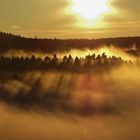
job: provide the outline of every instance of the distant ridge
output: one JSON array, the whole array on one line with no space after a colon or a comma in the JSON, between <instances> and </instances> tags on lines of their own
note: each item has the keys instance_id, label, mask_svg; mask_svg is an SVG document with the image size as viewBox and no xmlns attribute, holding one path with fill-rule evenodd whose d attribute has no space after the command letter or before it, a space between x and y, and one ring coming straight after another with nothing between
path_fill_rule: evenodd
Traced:
<instances>
[{"instance_id":1,"label":"distant ridge","mask_svg":"<svg viewBox=\"0 0 140 140\"><path fill-rule=\"evenodd\" d=\"M56 51L68 51L72 49L78 49L82 50L87 49L95 49L100 47L104 45L109 47L113 45L114 46L125 50L126 51L135 55L137 55L137 50L139 53L140 47L140 38L139 36L131 37L123 37L109 38L91 39L47 39L29 38L23 37L19 35L15 35L11 33L0 32L0 53L2 53L12 49L13 50L20 50L32 52L32 51L36 52L37 51L47 53L52 53Z\"/></svg>"}]
</instances>

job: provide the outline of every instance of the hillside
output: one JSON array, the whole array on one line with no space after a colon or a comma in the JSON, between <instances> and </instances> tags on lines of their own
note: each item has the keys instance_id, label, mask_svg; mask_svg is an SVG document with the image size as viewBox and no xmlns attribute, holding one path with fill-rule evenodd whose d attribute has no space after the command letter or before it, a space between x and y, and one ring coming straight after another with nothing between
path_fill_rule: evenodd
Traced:
<instances>
[{"instance_id":1,"label":"hillside","mask_svg":"<svg viewBox=\"0 0 140 140\"><path fill-rule=\"evenodd\" d=\"M113 45L114 46L122 49L131 54L139 56L140 54L140 37L128 37L110 38L92 39L50 39L44 39L32 38L28 38L22 37L18 35L14 35L9 33L0 32L0 53L3 53L8 51L9 50L20 50L32 52L36 52L37 51L45 53L52 53L58 51L62 52L71 50L72 49L78 49L82 50L87 49L95 49L100 47L104 45L109 47L109 46Z\"/></svg>"}]
</instances>

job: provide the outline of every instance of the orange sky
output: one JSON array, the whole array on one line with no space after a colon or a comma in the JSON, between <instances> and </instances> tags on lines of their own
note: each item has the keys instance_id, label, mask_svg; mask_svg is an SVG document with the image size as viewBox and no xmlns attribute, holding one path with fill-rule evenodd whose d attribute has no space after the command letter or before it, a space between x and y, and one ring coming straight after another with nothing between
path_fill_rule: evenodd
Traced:
<instances>
[{"instance_id":1,"label":"orange sky","mask_svg":"<svg viewBox=\"0 0 140 140\"><path fill-rule=\"evenodd\" d=\"M104 8L100 9L103 12L97 10L102 6L98 4L96 0L81 0L81 3L78 3L76 11L77 9L84 8L78 13L71 11L74 6L73 3L79 0L26 0L22 1L16 0L1 0L0 3L0 31L9 32L16 34L20 34L29 37L35 37L33 36L52 38L56 37L57 38L97 38L104 37L127 36L131 36L140 35L140 17L139 13L140 9L140 0L127 1L129 0L107 0L107 6L110 12L105 13ZM96 12L100 14L92 19L88 19L83 16L84 14L88 14L92 13L95 14ZM86 1L94 1L90 3L90 4ZM94 15L87 15L92 17ZM92 11L89 13L87 12ZM81 4L84 3L84 5ZM100 0L103 1L105 0Z\"/></svg>"}]
</instances>

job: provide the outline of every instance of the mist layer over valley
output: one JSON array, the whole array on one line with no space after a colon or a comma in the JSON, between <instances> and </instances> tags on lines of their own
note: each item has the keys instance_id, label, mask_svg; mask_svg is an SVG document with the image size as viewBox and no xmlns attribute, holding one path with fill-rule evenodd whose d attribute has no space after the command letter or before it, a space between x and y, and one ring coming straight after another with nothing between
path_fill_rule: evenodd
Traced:
<instances>
[{"instance_id":1,"label":"mist layer over valley","mask_svg":"<svg viewBox=\"0 0 140 140\"><path fill-rule=\"evenodd\" d=\"M52 71L44 72L39 71L25 72L17 72L5 71L0 76L0 109L1 113L0 120L0 135L2 140L15 139L13 140L34 139L38 140L43 139L54 140L59 138L62 139L92 139L94 138L99 140L104 139L131 139L135 137L136 140L140 138L139 131L139 119L140 115L139 108L140 102L139 97L140 85L139 87L140 79L140 70L137 66L129 67L123 66L110 72L102 73L76 73Z\"/></svg>"},{"instance_id":2,"label":"mist layer over valley","mask_svg":"<svg viewBox=\"0 0 140 140\"><path fill-rule=\"evenodd\" d=\"M140 72L139 49L139 37L129 38L89 40L51 40L28 39L13 35L10 43L11 35L1 33L0 36L4 36L0 44L0 109L0 139L3 140L41 140L89 140L93 139L100 140L126 140L139 140L140 136L139 132L140 126L140 113L139 109L140 103ZM60 50L62 43L66 43L63 47L67 46L67 48ZM45 42L54 42L53 45ZM44 42L44 46L40 43L40 42ZM46 47L50 45L50 49ZM6 41L9 41L9 46ZM88 44L88 47L84 47Z\"/></svg>"}]
</instances>

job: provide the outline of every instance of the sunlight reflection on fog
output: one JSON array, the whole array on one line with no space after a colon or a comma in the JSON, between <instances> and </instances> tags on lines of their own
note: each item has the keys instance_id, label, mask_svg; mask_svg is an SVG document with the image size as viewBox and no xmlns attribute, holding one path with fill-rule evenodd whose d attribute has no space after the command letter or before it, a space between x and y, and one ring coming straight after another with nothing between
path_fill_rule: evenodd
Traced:
<instances>
[{"instance_id":1,"label":"sunlight reflection on fog","mask_svg":"<svg viewBox=\"0 0 140 140\"><path fill-rule=\"evenodd\" d=\"M26 72L22 74L11 75L5 72L6 74L1 75L0 88L0 95L6 95L1 97L0 108L1 115L0 118L0 136L2 140L8 140L10 136L15 140L23 139L32 140L40 140L38 139L47 140L57 140L58 138L70 140L88 140L92 139L101 140L118 140L118 139L122 140L126 139L131 140L134 136L137 140L140 138L139 133L139 122L140 114L139 109L140 101L139 97L140 85L139 87L140 79L140 68L136 67L129 67L123 66L110 72L100 73L74 73L53 71L47 72L36 71L32 72Z\"/></svg>"},{"instance_id":2,"label":"sunlight reflection on fog","mask_svg":"<svg viewBox=\"0 0 140 140\"><path fill-rule=\"evenodd\" d=\"M111 57L113 56L120 57L124 60L130 61L129 60L135 61L133 60L137 59L135 57L131 55L126 53L125 50L120 49L114 46L106 47L108 46L103 46L99 47L100 48L89 50L91 49L82 49L84 50L77 49L73 49L69 51L59 52L55 52L53 53L57 53L57 57L60 59L61 59L65 56L69 56L70 55L74 58L78 57L80 58L84 58L88 55L91 54L89 55L95 54L96 56L98 55L102 55L104 53L108 56L106 57ZM9 50L2 55L8 57L14 56L19 57L23 56L21 57L31 57L33 55L37 57L43 58L47 57L45 56L47 55L51 57L53 57L53 55L48 53L48 54L47 53L35 52L36 53L32 52L25 51L19 50Z\"/></svg>"}]
</instances>

